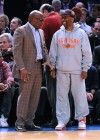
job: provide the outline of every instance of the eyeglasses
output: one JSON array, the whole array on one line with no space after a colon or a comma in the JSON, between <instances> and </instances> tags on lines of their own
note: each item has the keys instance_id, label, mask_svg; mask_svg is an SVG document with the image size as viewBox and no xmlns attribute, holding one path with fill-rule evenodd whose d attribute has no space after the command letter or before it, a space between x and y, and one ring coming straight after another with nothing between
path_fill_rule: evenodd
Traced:
<instances>
[{"instance_id":1,"label":"eyeglasses","mask_svg":"<svg viewBox=\"0 0 100 140\"><path fill-rule=\"evenodd\" d=\"M37 19L41 22L45 21L44 20L36 17L32 17L36 19Z\"/></svg>"}]
</instances>

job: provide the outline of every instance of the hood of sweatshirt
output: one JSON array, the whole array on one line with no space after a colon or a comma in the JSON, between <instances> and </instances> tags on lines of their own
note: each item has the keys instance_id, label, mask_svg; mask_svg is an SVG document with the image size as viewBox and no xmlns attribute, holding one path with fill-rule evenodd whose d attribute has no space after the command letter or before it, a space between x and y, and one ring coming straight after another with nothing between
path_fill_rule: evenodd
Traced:
<instances>
[{"instance_id":1,"label":"hood of sweatshirt","mask_svg":"<svg viewBox=\"0 0 100 140\"><path fill-rule=\"evenodd\" d=\"M72 31L72 32L78 30L76 29L80 28L80 24L76 23L74 23L74 27ZM60 28L61 30L65 31L66 30L67 31L64 26L63 24Z\"/></svg>"}]
</instances>

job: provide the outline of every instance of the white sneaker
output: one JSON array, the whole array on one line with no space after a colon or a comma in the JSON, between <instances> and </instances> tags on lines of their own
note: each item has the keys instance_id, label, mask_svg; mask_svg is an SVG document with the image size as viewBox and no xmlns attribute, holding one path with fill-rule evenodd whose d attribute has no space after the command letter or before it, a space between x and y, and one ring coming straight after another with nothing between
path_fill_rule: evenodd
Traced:
<instances>
[{"instance_id":1,"label":"white sneaker","mask_svg":"<svg viewBox=\"0 0 100 140\"><path fill-rule=\"evenodd\" d=\"M66 125L62 123L58 123L58 124L55 128L56 131L65 131L66 129Z\"/></svg>"},{"instance_id":2,"label":"white sneaker","mask_svg":"<svg viewBox=\"0 0 100 140\"><path fill-rule=\"evenodd\" d=\"M86 130L86 117L82 119L78 122L78 130Z\"/></svg>"},{"instance_id":3,"label":"white sneaker","mask_svg":"<svg viewBox=\"0 0 100 140\"><path fill-rule=\"evenodd\" d=\"M0 123L0 127L9 127L8 123L7 122L7 118L6 118L2 115L1 114Z\"/></svg>"}]
</instances>

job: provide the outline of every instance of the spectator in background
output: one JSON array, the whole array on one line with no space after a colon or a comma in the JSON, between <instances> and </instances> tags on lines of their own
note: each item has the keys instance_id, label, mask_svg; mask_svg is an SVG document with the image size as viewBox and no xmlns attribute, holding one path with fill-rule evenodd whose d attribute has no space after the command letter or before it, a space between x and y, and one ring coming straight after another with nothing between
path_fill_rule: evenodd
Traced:
<instances>
[{"instance_id":1,"label":"spectator in background","mask_svg":"<svg viewBox=\"0 0 100 140\"><path fill-rule=\"evenodd\" d=\"M100 34L100 23L98 22L94 22L93 27L92 25L93 29L92 27L93 33L95 36L99 36Z\"/></svg>"},{"instance_id":2,"label":"spectator in background","mask_svg":"<svg viewBox=\"0 0 100 140\"><path fill-rule=\"evenodd\" d=\"M99 45L94 48L93 57L93 65L97 68L98 74L98 80L99 90L100 88L100 45Z\"/></svg>"},{"instance_id":3,"label":"spectator in background","mask_svg":"<svg viewBox=\"0 0 100 140\"><path fill-rule=\"evenodd\" d=\"M89 13L87 9L85 8L81 8L82 12L82 14L80 18L79 25L80 23L80 28L84 30L87 34L88 36L92 31L90 26L86 24L86 20L89 16Z\"/></svg>"},{"instance_id":4,"label":"spectator in background","mask_svg":"<svg viewBox=\"0 0 100 140\"><path fill-rule=\"evenodd\" d=\"M43 4L40 8L40 10L43 14L44 18L45 18L43 23L42 28L44 32L46 45L49 52L50 49L50 46L53 35L57 30L59 30L62 24L61 18L58 13L54 11L54 9L51 5L45 4ZM48 126L55 127L56 123L57 125L56 112L56 79L53 79L50 75L50 70L47 66L46 68L46 75L47 91L49 100L52 110L52 117L51 121L48 125Z\"/></svg>"},{"instance_id":5,"label":"spectator in background","mask_svg":"<svg viewBox=\"0 0 100 140\"><path fill-rule=\"evenodd\" d=\"M91 45L92 54L93 52L95 47L99 45L100 45L100 23L98 22L94 22L92 26L92 32L89 36L89 40Z\"/></svg>"},{"instance_id":6,"label":"spectator in background","mask_svg":"<svg viewBox=\"0 0 100 140\"><path fill-rule=\"evenodd\" d=\"M40 8L40 10L43 14L44 18L44 23L43 21L42 29L43 29L46 43L46 45L49 52L50 46L50 45L52 38L53 35L60 27L62 25L61 18L58 13L54 11L54 9L51 5L47 4L43 4Z\"/></svg>"},{"instance_id":7,"label":"spectator in background","mask_svg":"<svg viewBox=\"0 0 100 140\"><path fill-rule=\"evenodd\" d=\"M4 32L9 33L10 32L8 27L9 23L9 19L7 15L3 14L0 14L0 27L3 28Z\"/></svg>"},{"instance_id":8,"label":"spectator in background","mask_svg":"<svg viewBox=\"0 0 100 140\"><path fill-rule=\"evenodd\" d=\"M56 13L57 11L59 13L61 9L61 1L59 0L52 0L52 5Z\"/></svg>"},{"instance_id":9,"label":"spectator in background","mask_svg":"<svg viewBox=\"0 0 100 140\"><path fill-rule=\"evenodd\" d=\"M93 4L91 8L91 15L88 19L87 17L86 23L90 26L92 26L94 22L96 22L97 15L98 17L100 14L100 4Z\"/></svg>"},{"instance_id":10,"label":"spectator in background","mask_svg":"<svg viewBox=\"0 0 100 140\"><path fill-rule=\"evenodd\" d=\"M93 4L92 7L92 17L95 18L100 15L100 5L98 4Z\"/></svg>"},{"instance_id":11,"label":"spectator in background","mask_svg":"<svg viewBox=\"0 0 100 140\"><path fill-rule=\"evenodd\" d=\"M13 84L14 80L13 76L12 78L12 73L10 68L8 64L4 61L3 60L2 54L0 51L0 127L7 127L9 126L7 122L7 120L9 116L11 108L12 95L11 92L11 85Z\"/></svg>"},{"instance_id":12,"label":"spectator in background","mask_svg":"<svg viewBox=\"0 0 100 140\"><path fill-rule=\"evenodd\" d=\"M13 37L14 32L18 27L22 26L22 20L20 18L16 17L15 17L11 20L10 25L10 32Z\"/></svg>"},{"instance_id":13,"label":"spectator in background","mask_svg":"<svg viewBox=\"0 0 100 140\"><path fill-rule=\"evenodd\" d=\"M3 58L5 62L9 63L9 64L12 69L13 64L13 60L12 47L12 39L13 39L10 33L2 33L4 34L0 35L0 41L2 52L1 50Z\"/></svg>"},{"instance_id":14,"label":"spectator in background","mask_svg":"<svg viewBox=\"0 0 100 140\"><path fill-rule=\"evenodd\" d=\"M1 35L0 38L0 42L1 50L4 61L8 63L12 71L12 69L14 61L12 50L12 44L13 36L12 38L11 34L7 33L5 33ZM10 90L13 96L12 101L13 103L14 101L13 105L13 113L10 117L11 119L12 120L8 123L13 122L14 123L12 118L16 118L15 115L16 117L16 113L15 114L14 112L16 112L16 106L18 104L16 104L19 93L18 89L19 91L19 83L17 79L14 79L14 83L11 87Z\"/></svg>"}]
</instances>

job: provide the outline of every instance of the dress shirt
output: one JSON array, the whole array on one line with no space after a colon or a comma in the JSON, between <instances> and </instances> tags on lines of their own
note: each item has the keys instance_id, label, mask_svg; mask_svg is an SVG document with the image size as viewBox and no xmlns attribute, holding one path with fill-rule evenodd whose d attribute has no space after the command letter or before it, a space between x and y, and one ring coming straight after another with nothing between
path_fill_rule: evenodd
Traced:
<instances>
[{"instance_id":1,"label":"dress shirt","mask_svg":"<svg viewBox=\"0 0 100 140\"><path fill-rule=\"evenodd\" d=\"M35 28L29 23L29 25L32 31L35 41L37 51L37 55L36 60L44 59L43 58L42 50L41 46L42 46L40 37L39 30Z\"/></svg>"},{"instance_id":2,"label":"dress shirt","mask_svg":"<svg viewBox=\"0 0 100 140\"><path fill-rule=\"evenodd\" d=\"M92 26L90 26L85 23L81 23L80 26L80 28L84 30L88 35L92 32L91 27Z\"/></svg>"}]
</instances>

